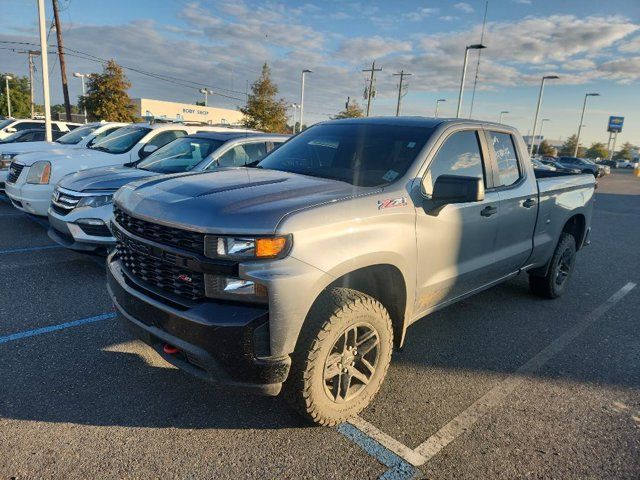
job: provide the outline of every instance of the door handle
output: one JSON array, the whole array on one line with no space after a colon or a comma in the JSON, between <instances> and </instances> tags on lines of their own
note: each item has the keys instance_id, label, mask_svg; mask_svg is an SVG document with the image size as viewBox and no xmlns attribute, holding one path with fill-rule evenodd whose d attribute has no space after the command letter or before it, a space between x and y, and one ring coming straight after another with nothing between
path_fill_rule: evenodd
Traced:
<instances>
[{"instance_id":1,"label":"door handle","mask_svg":"<svg viewBox=\"0 0 640 480\"><path fill-rule=\"evenodd\" d=\"M522 205L526 208L530 208L536 204L536 200L531 198L525 200Z\"/></svg>"},{"instance_id":2,"label":"door handle","mask_svg":"<svg viewBox=\"0 0 640 480\"><path fill-rule=\"evenodd\" d=\"M489 217L497 213L498 209L495 207L491 206L487 206L480 212L481 216L485 217Z\"/></svg>"}]
</instances>

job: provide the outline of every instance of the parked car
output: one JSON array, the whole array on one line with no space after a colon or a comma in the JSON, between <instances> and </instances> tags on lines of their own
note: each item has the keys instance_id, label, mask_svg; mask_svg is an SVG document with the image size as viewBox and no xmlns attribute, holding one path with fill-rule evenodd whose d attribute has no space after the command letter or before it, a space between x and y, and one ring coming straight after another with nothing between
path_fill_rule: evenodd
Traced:
<instances>
[{"instance_id":1,"label":"parked car","mask_svg":"<svg viewBox=\"0 0 640 480\"><path fill-rule=\"evenodd\" d=\"M22 211L46 217L55 185L65 175L90 168L103 166L131 164L147 156L162 146L177 138L200 131L230 130L223 127L215 127L195 126L177 123L139 123L120 128L108 135L100 141L85 149L70 149L27 153L16 156L10 166L9 173L5 182L5 191L14 206Z\"/></svg>"},{"instance_id":2,"label":"parked car","mask_svg":"<svg viewBox=\"0 0 640 480\"><path fill-rule=\"evenodd\" d=\"M329 121L308 128L265 157L255 168L239 168L137 181L115 193L113 229L118 245L107 261L108 288L120 319L167 361L204 380L275 396L285 388L287 398L306 418L324 425L336 425L361 411L373 399L385 376L394 347L401 347L410 324L432 312L526 271L533 293L552 299L565 293L576 262L576 251L585 245L590 231L595 181L593 175L546 172L547 177L537 180L521 136L515 129L502 125L468 120L388 117Z\"/></svg>"},{"instance_id":3,"label":"parked car","mask_svg":"<svg viewBox=\"0 0 640 480\"><path fill-rule=\"evenodd\" d=\"M543 163L540 159L532 158L531 161L532 164L534 169L539 170L556 171L557 169L558 168L551 164L547 164Z\"/></svg>"},{"instance_id":4,"label":"parked car","mask_svg":"<svg viewBox=\"0 0 640 480\"><path fill-rule=\"evenodd\" d=\"M8 174L9 166L15 156L22 153L62 150L69 148L85 148L99 141L107 135L113 132L117 129L128 124L119 122L98 122L85 125L65 133L55 140L56 136L60 132L52 131L55 141L50 142L42 141L38 141L23 143L0 144L0 190L4 190L6 178Z\"/></svg>"},{"instance_id":5,"label":"parked car","mask_svg":"<svg viewBox=\"0 0 640 480\"><path fill-rule=\"evenodd\" d=\"M6 137L0 141L0 145L31 142L37 142L45 140L45 129L28 129L26 130L22 130L12 134ZM52 133L53 140L56 140L66 133L58 131Z\"/></svg>"},{"instance_id":6,"label":"parked car","mask_svg":"<svg viewBox=\"0 0 640 480\"><path fill-rule=\"evenodd\" d=\"M579 170L583 173L590 173L596 177L601 176L602 170L599 170L596 164L585 159L574 157L568 157L564 156L558 158L556 163L566 168L570 168Z\"/></svg>"},{"instance_id":7,"label":"parked car","mask_svg":"<svg viewBox=\"0 0 640 480\"><path fill-rule=\"evenodd\" d=\"M45 121L36 119L24 119L6 118L0 121L0 140L1 140L16 132L24 130L44 128ZM80 124L71 122L53 121L51 122L52 128L52 133L55 131L68 132L82 125Z\"/></svg>"},{"instance_id":8,"label":"parked car","mask_svg":"<svg viewBox=\"0 0 640 480\"><path fill-rule=\"evenodd\" d=\"M618 167L621 168L630 169L634 169L638 165L638 161L629 161L625 160L623 161L619 161L618 163Z\"/></svg>"},{"instance_id":9,"label":"parked car","mask_svg":"<svg viewBox=\"0 0 640 480\"><path fill-rule=\"evenodd\" d=\"M117 166L84 170L63 178L56 187L48 213L50 227L49 236L58 243L73 250L87 252L105 252L116 244L108 227L113 213L112 197L117 189L133 181L163 175L186 172L200 172L232 167L241 167L257 161L289 138L285 135L276 135L246 132L225 132L200 132L176 139L156 151L138 163L129 167Z\"/></svg>"},{"instance_id":10,"label":"parked car","mask_svg":"<svg viewBox=\"0 0 640 480\"><path fill-rule=\"evenodd\" d=\"M614 160L600 160L595 163L605 166L609 166L611 168L619 168L619 162Z\"/></svg>"}]
</instances>

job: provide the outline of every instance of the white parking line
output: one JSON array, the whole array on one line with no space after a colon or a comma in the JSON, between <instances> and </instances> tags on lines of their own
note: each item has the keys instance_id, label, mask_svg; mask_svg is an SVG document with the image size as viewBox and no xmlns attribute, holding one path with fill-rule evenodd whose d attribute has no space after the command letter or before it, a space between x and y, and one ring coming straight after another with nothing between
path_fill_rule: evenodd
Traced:
<instances>
[{"instance_id":1,"label":"white parking line","mask_svg":"<svg viewBox=\"0 0 640 480\"><path fill-rule=\"evenodd\" d=\"M629 282L598 307L586 316L582 320L556 339L536 355L453 419L416 448L412 449L391 437L360 417L356 417L348 422L354 427L361 431L367 442L382 447L388 451L387 455L394 454L412 466L419 467L429 461L443 449L464 433L470 430L477 421L492 409L496 407L527 379L527 375L538 372L551 359L563 350L575 339L598 320L611 308L636 287L635 283ZM365 451L378 458L375 450L367 446L363 440L357 441L353 438ZM387 474L393 475L394 469L390 469Z\"/></svg>"}]
</instances>

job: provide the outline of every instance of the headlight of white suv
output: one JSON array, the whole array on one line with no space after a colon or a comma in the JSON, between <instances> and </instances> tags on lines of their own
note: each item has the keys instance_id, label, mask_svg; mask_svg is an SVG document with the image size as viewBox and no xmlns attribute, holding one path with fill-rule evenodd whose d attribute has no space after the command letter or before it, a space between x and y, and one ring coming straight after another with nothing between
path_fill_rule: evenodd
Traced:
<instances>
[{"instance_id":1,"label":"headlight of white suv","mask_svg":"<svg viewBox=\"0 0 640 480\"><path fill-rule=\"evenodd\" d=\"M31 184L48 184L50 179L51 171L51 163L47 161L37 161L29 168L29 172L27 176L26 183Z\"/></svg>"},{"instance_id":2,"label":"headlight of white suv","mask_svg":"<svg viewBox=\"0 0 640 480\"><path fill-rule=\"evenodd\" d=\"M110 194L105 194L93 196L86 196L81 198L76 207L91 207L96 208L113 203L113 193Z\"/></svg>"}]
</instances>

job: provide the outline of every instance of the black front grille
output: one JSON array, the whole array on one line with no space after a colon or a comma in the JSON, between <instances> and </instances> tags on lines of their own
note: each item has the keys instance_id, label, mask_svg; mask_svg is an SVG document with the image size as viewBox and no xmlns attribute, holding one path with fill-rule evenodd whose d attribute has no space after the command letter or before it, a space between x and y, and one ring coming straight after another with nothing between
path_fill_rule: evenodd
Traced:
<instances>
[{"instance_id":1,"label":"black front grille","mask_svg":"<svg viewBox=\"0 0 640 480\"><path fill-rule=\"evenodd\" d=\"M197 300L205 297L205 287L204 274L180 267L165 260L143 253L135 248L138 242L130 238L126 238L126 242L119 238L116 245L117 253L128 273L136 279L140 280L152 286L190 300Z\"/></svg>"},{"instance_id":2,"label":"black front grille","mask_svg":"<svg viewBox=\"0 0 640 480\"><path fill-rule=\"evenodd\" d=\"M204 254L204 234L179 229L156 224L130 216L116 206L114 206L114 219L124 229L140 237L157 242L162 244L176 247L200 254Z\"/></svg>"},{"instance_id":3,"label":"black front grille","mask_svg":"<svg viewBox=\"0 0 640 480\"><path fill-rule=\"evenodd\" d=\"M88 235L102 237L112 237L111 232L107 226L103 224L101 225L92 225L80 223L77 224L84 233Z\"/></svg>"},{"instance_id":4,"label":"black front grille","mask_svg":"<svg viewBox=\"0 0 640 480\"><path fill-rule=\"evenodd\" d=\"M81 196L77 195L73 195L56 189L54 192L51 203L51 208L57 213L63 216L66 215L73 210L81 199Z\"/></svg>"},{"instance_id":5,"label":"black front grille","mask_svg":"<svg viewBox=\"0 0 640 480\"><path fill-rule=\"evenodd\" d=\"M9 173L6 181L9 183L15 183L19 177L21 173L24 168L24 165L15 163L16 162L12 162L10 165L9 169Z\"/></svg>"}]
</instances>

